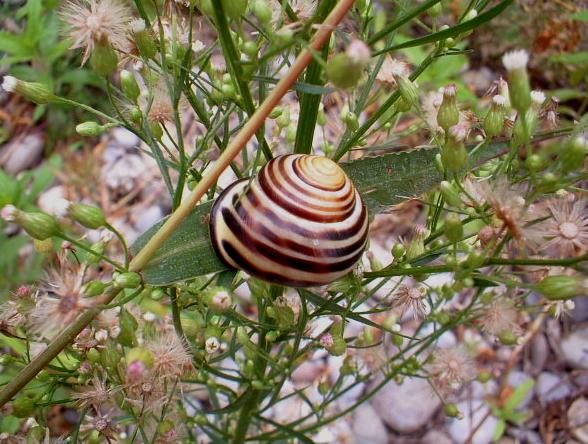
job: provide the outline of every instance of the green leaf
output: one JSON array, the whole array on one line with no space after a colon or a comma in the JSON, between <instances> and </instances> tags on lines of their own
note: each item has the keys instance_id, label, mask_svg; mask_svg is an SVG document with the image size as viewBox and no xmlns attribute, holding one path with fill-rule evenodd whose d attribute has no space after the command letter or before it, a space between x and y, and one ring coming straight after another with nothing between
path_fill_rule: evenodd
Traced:
<instances>
[{"instance_id":1,"label":"green leaf","mask_svg":"<svg viewBox=\"0 0 588 444\"><path fill-rule=\"evenodd\" d=\"M424 148L398 153L391 153L375 157L369 157L340 165L352 179L368 207L371 216L390 206L432 190L443 178L434 165L437 148ZM142 271L145 282L151 285L165 285L228 269L217 257L210 241L208 223L212 202L208 202L197 207L164 244ZM480 164L503 152L507 146L503 143L495 143L480 148L471 158L472 165ZM162 225L163 220L142 234L131 248L131 253L136 254L140 250Z\"/></svg>"},{"instance_id":2,"label":"green leaf","mask_svg":"<svg viewBox=\"0 0 588 444\"><path fill-rule=\"evenodd\" d=\"M443 40L457 36L471 30L475 29L484 23L489 21L504 11L514 0L504 0L493 8L481 14L473 19L439 32L434 33L424 37L411 40L399 45L397 45L385 48L375 53L374 56L395 50L437 42Z\"/></svg>"},{"instance_id":3,"label":"green leaf","mask_svg":"<svg viewBox=\"0 0 588 444\"><path fill-rule=\"evenodd\" d=\"M493 437L493 441L498 441L503 435L506 429L506 423L507 422L500 418L497 424Z\"/></svg>"},{"instance_id":4,"label":"green leaf","mask_svg":"<svg viewBox=\"0 0 588 444\"><path fill-rule=\"evenodd\" d=\"M517 387L506 403L503 410L508 411L513 411L520 406L529 392L534 388L535 382L533 379L526 379L522 384Z\"/></svg>"},{"instance_id":5,"label":"green leaf","mask_svg":"<svg viewBox=\"0 0 588 444\"><path fill-rule=\"evenodd\" d=\"M560 54L551 56L549 60L556 62L574 64L584 64L588 63L588 51L584 51L582 52L571 53L565 54Z\"/></svg>"},{"instance_id":6,"label":"green leaf","mask_svg":"<svg viewBox=\"0 0 588 444\"><path fill-rule=\"evenodd\" d=\"M584 11L577 12L571 15L571 18L576 20L587 21L588 21L588 10L584 10Z\"/></svg>"},{"instance_id":7,"label":"green leaf","mask_svg":"<svg viewBox=\"0 0 588 444\"><path fill-rule=\"evenodd\" d=\"M228 268L217 257L213 249L209 235L208 220L212 202L208 202L199 206L195 210L178 228L170 237L143 270L143 277L146 283L153 285L164 285L188 279L205 274L221 271ZM137 239L131 248L131 252L135 254L141 249L160 227L164 221L160 221Z\"/></svg>"}]
</instances>

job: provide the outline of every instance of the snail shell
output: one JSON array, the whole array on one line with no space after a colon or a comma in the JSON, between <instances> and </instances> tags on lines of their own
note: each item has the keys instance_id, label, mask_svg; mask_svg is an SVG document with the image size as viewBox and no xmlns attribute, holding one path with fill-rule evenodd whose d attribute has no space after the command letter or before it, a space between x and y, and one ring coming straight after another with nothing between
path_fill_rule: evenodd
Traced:
<instances>
[{"instance_id":1,"label":"snail shell","mask_svg":"<svg viewBox=\"0 0 588 444\"><path fill-rule=\"evenodd\" d=\"M300 287L328 284L349 272L360 258L366 245L368 232L368 216L366 207L350 179L336 163L326 157L297 154L275 157L267 163L253 180L245 179L234 183L221 194L213 206L211 214L211 236L213 245L218 256L231 266L245 271L253 276L277 284Z\"/></svg>"}]
</instances>

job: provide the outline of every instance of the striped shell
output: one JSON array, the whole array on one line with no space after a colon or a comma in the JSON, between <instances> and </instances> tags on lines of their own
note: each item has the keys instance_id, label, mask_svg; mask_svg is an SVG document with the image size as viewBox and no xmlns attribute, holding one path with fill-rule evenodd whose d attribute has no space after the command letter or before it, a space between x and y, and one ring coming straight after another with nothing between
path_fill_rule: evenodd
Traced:
<instances>
[{"instance_id":1,"label":"striped shell","mask_svg":"<svg viewBox=\"0 0 588 444\"><path fill-rule=\"evenodd\" d=\"M247 179L235 182L222 193L213 206L211 216L211 236L213 245L218 255L228 264L261 279L277 284L300 287L328 284L349 272L360 258L367 242L368 226L368 216L366 208L352 182L335 162L325 157L308 155L293 154L274 158L261 169L259 175L251 181Z\"/></svg>"}]
</instances>

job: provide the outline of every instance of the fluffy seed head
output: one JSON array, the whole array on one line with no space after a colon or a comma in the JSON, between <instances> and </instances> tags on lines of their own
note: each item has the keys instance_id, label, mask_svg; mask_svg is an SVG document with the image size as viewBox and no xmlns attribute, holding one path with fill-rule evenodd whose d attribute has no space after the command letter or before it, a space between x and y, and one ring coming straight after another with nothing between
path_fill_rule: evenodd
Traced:
<instances>
[{"instance_id":1,"label":"fluffy seed head","mask_svg":"<svg viewBox=\"0 0 588 444\"><path fill-rule=\"evenodd\" d=\"M507 71L511 71L519 69L523 69L527 66L529 59L529 53L525 50L514 50L503 55L502 61Z\"/></svg>"},{"instance_id":2,"label":"fluffy seed head","mask_svg":"<svg viewBox=\"0 0 588 444\"><path fill-rule=\"evenodd\" d=\"M123 50L128 46L127 31L127 26L131 16L130 9L120 0L73 0L67 2L61 11L61 19L65 22L68 37L73 41L71 49L84 48L82 64L86 63L97 44L106 41L110 43L115 50Z\"/></svg>"},{"instance_id":3,"label":"fluffy seed head","mask_svg":"<svg viewBox=\"0 0 588 444\"><path fill-rule=\"evenodd\" d=\"M392 306L401 310L400 318L402 318L406 312L412 312L413 319L422 319L428 314L429 308L425 298L427 292L425 287L411 288L406 286L402 286L393 294Z\"/></svg>"},{"instance_id":4,"label":"fluffy seed head","mask_svg":"<svg viewBox=\"0 0 588 444\"><path fill-rule=\"evenodd\" d=\"M445 348L436 350L433 354L433 362L426 367L437 389L444 394L448 394L460 388L463 383L474 379L476 375L476 369L475 362L465 348L461 347L454 347L452 348Z\"/></svg>"},{"instance_id":5,"label":"fluffy seed head","mask_svg":"<svg viewBox=\"0 0 588 444\"><path fill-rule=\"evenodd\" d=\"M158 337L145 346L153 353L154 361L153 370L156 375L161 378L165 378L178 377L186 373L190 372L193 368L191 355L187 351L185 342L177 336L174 332L168 332Z\"/></svg>"},{"instance_id":6,"label":"fluffy seed head","mask_svg":"<svg viewBox=\"0 0 588 444\"><path fill-rule=\"evenodd\" d=\"M128 26L130 31L135 34L145 31L146 27L146 24L144 20L140 18L137 18L130 21Z\"/></svg>"}]
</instances>

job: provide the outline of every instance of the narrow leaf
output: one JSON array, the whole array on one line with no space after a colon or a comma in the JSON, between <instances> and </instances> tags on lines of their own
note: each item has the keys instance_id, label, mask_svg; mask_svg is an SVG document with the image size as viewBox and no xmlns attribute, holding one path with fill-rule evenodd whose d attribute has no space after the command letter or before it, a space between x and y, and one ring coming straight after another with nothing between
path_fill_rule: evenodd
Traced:
<instances>
[{"instance_id":1,"label":"narrow leaf","mask_svg":"<svg viewBox=\"0 0 588 444\"><path fill-rule=\"evenodd\" d=\"M450 28L424 37L411 40L401 44L385 48L375 53L374 56L391 51L405 48L418 46L443 40L453 37L476 28L482 24L489 21L504 11L514 0L504 0L493 8L481 14L473 19Z\"/></svg>"}]
</instances>

